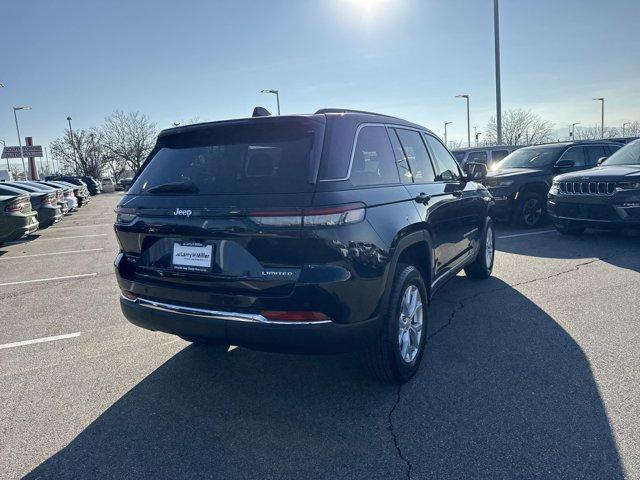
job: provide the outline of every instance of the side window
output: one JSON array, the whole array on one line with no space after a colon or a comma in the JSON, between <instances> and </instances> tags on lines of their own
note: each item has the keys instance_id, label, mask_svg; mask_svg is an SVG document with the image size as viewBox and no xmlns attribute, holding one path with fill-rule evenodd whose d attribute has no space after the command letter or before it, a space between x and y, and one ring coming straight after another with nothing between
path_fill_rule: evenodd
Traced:
<instances>
[{"instance_id":1,"label":"side window","mask_svg":"<svg viewBox=\"0 0 640 480\"><path fill-rule=\"evenodd\" d=\"M485 151L472 151L474 152L470 152L468 158L467 163L472 162L477 163L481 163L486 164L487 162L487 152Z\"/></svg>"},{"instance_id":2,"label":"side window","mask_svg":"<svg viewBox=\"0 0 640 480\"><path fill-rule=\"evenodd\" d=\"M605 150L603 146L589 146L585 147L586 153L586 164L588 167L592 167L596 166L599 158L606 156Z\"/></svg>"},{"instance_id":3,"label":"side window","mask_svg":"<svg viewBox=\"0 0 640 480\"><path fill-rule=\"evenodd\" d=\"M616 145L609 145L605 147L606 153L607 151L607 156L610 156L621 148L620 146Z\"/></svg>"},{"instance_id":4,"label":"side window","mask_svg":"<svg viewBox=\"0 0 640 480\"><path fill-rule=\"evenodd\" d=\"M403 148L406 157L415 183L424 183L433 182L435 178L433 167L430 160L429 154L422 138L419 132L411 130L400 129L396 129L399 138Z\"/></svg>"},{"instance_id":5,"label":"side window","mask_svg":"<svg viewBox=\"0 0 640 480\"><path fill-rule=\"evenodd\" d=\"M409 184L413 183L413 177L403 149L398 138L397 132L393 129L388 129L389 138L390 138L395 156L398 169L402 183Z\"/></svg>"},{"instance_id":6,"label":"side window","mask_svg":"<svg viewBox=\"0 0 640 480\"><path fill-rule=\"evenodd\" d=\"M560 158L560 160L572 160L574 163L574 167L581 167L585 166L585 159L584 150L582 146L574 146L565 151Z\"/></svg>"},{"instance_id":7,"label":"side window","mask_svg":"<svg viewBox=\"0 0 640 480\"><path fill-rule=\"evenodd\" d=\"M395 159L385 126L367 126L362 128L359 132L357 141L353 156L350 179L351 183L355 186L380 185L380 184L399 183L398 172L395 166Z\"/></svg>"},{"instance_id":8,"label":"side window","mask_svg":"<svg viewBox=\"0 0 640 480\"><path fill-rule=\"evenodd\" d=\"M498 162L505 158L509 153L509 151L507 150L496 150L491 152L493 153L491 154L493 163Z\"/></svg>"},{"instance_id":9,"label":"side window","mask_svg":"<svg viewBox=\"0 0 640 480\"><path fill-rule=\"evenodd\" d=\"M442 143L434 137L430 135L424 135L433 153L438 172L437 173L436 180L441 181L457 181L462 177L458 166L454 158Z\"/></svg>"}]
</instances>

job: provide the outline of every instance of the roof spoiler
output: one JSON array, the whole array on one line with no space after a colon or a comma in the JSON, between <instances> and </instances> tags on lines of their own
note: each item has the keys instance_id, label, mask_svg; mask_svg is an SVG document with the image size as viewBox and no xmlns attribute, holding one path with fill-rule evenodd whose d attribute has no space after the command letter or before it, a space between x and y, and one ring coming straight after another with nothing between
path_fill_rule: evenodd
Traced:
<instances>
[{"instance_id":1,"label":"roof spoiler","mask_svg":"<svg viewBox=\"0 0 640 480\"><path fill-rule=\"evenodd\" d=\"M256 106L253 111L252 116L253 117L260 117L271 116L271 113L266 109L264 107Z\"/></svg>"}]
</instances>

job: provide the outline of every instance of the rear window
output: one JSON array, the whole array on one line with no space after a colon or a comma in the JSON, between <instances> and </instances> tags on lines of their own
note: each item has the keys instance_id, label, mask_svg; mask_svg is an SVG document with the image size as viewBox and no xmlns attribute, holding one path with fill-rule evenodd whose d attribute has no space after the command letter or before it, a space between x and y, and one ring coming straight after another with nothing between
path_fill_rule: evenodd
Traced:
<instances>
[{"instance_id":1,"label":"rear window","mask_svg":"<svg viewBox=\"0 0 640 480\"><path fill-rule=\"evenodd\" d=\"M278 121L255 121L247 123L232 123L161 137L149 160L128 193L139 194L159 192L171 193L171 185L188 185L191 192L201 194L253 194L310 192L314 190L314 181L322 142L323 128L319 123L302 119L287 121L278 118ZM175 193L181 193L179 188L174 188Z\"/></svg>"}]
</instances>

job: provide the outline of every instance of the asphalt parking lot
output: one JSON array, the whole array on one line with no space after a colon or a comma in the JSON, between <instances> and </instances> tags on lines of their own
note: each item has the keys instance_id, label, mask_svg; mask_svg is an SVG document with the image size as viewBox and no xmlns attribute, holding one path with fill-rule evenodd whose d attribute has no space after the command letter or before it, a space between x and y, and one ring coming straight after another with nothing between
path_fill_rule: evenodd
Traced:
<instances>
[{"instance_id":1,"label":"asphalt parking lot","mask_svg":"<svg viewBox=\"0 0 640 480\"><path fill-rule=\"evenodd\" d=\"M485 282L473 282L460 275L440 291L430 310L429 346L418 376L401 388L374 383L364 372L356 354L333 356L299 356L268 354L237 348L221 356L168 335L149 332L130 325L120 313L112 262L118 247L112 229L113 209L121 194L103 194L62 223L40 232L37 239L0 247L0 478L327 478L371 479L432 478L547 478L640 479L640 237L593 232L577 238L562 237L548 226L532 232L499 227L494 276ZM39 343L33 341L49 337L59 338Z\"/></svg>"}]
</instances>

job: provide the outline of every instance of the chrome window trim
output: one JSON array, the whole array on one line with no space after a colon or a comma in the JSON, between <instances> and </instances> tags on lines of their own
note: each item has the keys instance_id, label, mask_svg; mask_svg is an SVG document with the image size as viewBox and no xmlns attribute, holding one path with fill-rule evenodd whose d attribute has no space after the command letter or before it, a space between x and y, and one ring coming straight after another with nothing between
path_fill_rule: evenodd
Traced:
<instances>
[{"instance_id":1,"label":"chrome window trim","mask_svg":"<svg viewBox=\"0 0 640 480\"><path fill-rule=\"evenodd\" d=\"M326 182L346 181L350 179L358 138L361 130L366 127L376 126L388 128L399 128L407 130L410 130L425 134L430 133L425 129L420 129L408 126L382 122L368 122L358 125L355 133L351 151L348 170L346 176L341 178L319 179L317 183ZM397 185L401 185L402 183L398 181ZM392 184L383 184L387 186ZM391 185L396 185L395 183Z\"/></svg>"},{"instance_id":2,"label":"chrome window trim","mask_svg":"<svg viewBox=\"0 0 640 480\"><path fill-rule=\"evenodd\" d=\"M297 325L311 325L332 323L332 320L323 320L299 322L270 320L259 314L254 314L237 312L221 311L208 309L189 307L150 300L139 297L135 300L130 299L121 294L121 298L131 303L137 304L143 307L165 312L221 320L235 321L253 323L267 324L288 325L292 326Z\"/></svg>"}]
</instances>

